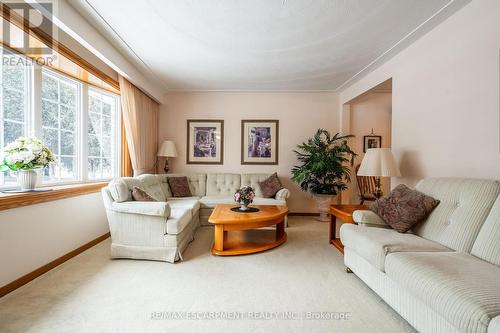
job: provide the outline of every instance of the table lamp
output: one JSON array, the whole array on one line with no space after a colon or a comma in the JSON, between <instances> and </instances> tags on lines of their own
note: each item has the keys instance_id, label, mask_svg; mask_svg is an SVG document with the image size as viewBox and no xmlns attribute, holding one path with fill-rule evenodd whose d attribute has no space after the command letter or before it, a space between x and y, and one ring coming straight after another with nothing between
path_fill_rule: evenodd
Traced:
<instances>
[{"instance_id":1,"label":"table lamp","mask_svg":"<svg viewBox=\"0 0 500 333\"><path fill-rule=\"evenodd\" d=\"M166 158L165 163L164 169L165 173L168 173L169 169L168 160L169 157L177 157L177 152L173 141L165 140L162 144L157 154L157 156Z\"/></svg>"},{"instance_id":2,"label":"table lamp","mask_svg":"<svg viewBox=\"0 0 500 333\"><path fill-rule=\"evenodd\" d=\"M401 174L390 148L371 148L366 151L357 175L362 176L375 176L375 191L374 195L378 200L383 194L381 187L381 177L396 177L401 176Z\"/></svg>"}]
</instances>

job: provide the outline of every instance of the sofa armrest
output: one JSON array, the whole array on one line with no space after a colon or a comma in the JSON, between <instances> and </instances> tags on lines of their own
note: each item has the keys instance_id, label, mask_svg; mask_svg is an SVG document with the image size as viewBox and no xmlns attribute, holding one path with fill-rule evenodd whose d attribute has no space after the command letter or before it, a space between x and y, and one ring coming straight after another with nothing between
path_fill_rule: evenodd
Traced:
<instances>
[{"instance_id":1,"label":"sofa armrest","mask_svg":"<svg viewBox=\"0 0 500 333\"><path fill-rule=\"evenodd\" d=\"M290 191L288 190L289 189L283 188L276 193L275 198L276 200L285 201L290 195Z\"/></svg>"},{"instance_id":2,"label":"sofa armrest","mask_svg":"<svg viewBox=\"0 0 500 333\"><path fill-rule=\"evenodd\" d=\"M352 217L354 222L355 222L363 226L377 227L386 228L390 228L390 226L379 216L374 212L370 210L356 210L355 212L354 210Z\"/></svg>"},{"instance_id":3,"label":"sofa armrest","mask_svg":"<svg viewBox=\"0 0 500 333\"><path fill-rule=\"evenodd\" d=\"M111 205L111 210L121 213L134 214L153 216L168 217L170 216L170 207L169 203L165 202L125 201L127 202L113 202Z\"/></svg>"}]
</instances>

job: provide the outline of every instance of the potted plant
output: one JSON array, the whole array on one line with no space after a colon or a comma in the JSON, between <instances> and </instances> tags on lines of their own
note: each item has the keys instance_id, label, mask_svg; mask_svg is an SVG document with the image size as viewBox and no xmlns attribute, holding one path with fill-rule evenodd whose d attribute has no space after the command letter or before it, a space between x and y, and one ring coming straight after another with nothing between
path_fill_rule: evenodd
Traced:
<instances>
[{"instance_id":1,"label":"potted plant","mask_svg":"<svg viewBox=\"0 0 500 333\"><path fill-rule=\"evenodd\" d=\"M294 150L301 165L294 166L292 170L292 180L300 185L302 190L312 193L318 204L320 213L319 221L329 221L328 214L332 198L347 188L347 185L350 181L351 168L353 165L356 154L349 147L347 139L354 135L345 135L343 136L338 133L332 136L326 129L318 129L313 138L309 138L307 143L303 143L297 146L298 150Z\"/></svg>"},{"instance_id":2,"label":"potted plant","mask_svg":"<svg viewBox=\"0 0 500 333\"><path fill-rule=\"evenodd\" d=\"M18 183L23 191L32 191L35 189L37 182L37 174L36 170L47 167L51 163L55 161L53 153L50 150L41 140L33 137L20 137L2 149L2 157L0 167L0 171L16 171Z\"/></svg>"},{"instance_id":3,"label":"potted plant","mask_svg":"<svg viewBox=\"0 0 500 333\"><path fill-rule=\"evenodd\" d=\"M255 193L252 187L248 186L244 186L235 192L234 197L235 201L239 203L240 204L240 208L238 208L242 211L246 211L250 208L248 206L252 203L255 196Z\"/></svg>"}]
</instances>

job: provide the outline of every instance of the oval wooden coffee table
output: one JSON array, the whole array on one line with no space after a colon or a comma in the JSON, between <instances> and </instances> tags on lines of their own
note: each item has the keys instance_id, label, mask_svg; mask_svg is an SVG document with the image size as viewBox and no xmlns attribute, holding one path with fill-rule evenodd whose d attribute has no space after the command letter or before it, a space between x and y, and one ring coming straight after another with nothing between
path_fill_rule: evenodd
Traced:
<instances>
[{"instance_id":1,"label":"oval wooden coffee table","mask_svg":"<svg viewBox=\"0 0 500 333\"><path fill-rule=\"evenodd\" d=\"M287 235L284 229L284 220L288 213L288 206L266 205L251 205L260 211L246 213L230 211L238 205L234 204L222 204L216 206L209 218L209 222L213 224L215 228L214 235L214 242L212 250L212 254L221 256L242 255L265 251L276 247L284 243L287 239ZM266 229L259 228L267 227L276 225L276 230Z\"/></svg>"}]
</instances>

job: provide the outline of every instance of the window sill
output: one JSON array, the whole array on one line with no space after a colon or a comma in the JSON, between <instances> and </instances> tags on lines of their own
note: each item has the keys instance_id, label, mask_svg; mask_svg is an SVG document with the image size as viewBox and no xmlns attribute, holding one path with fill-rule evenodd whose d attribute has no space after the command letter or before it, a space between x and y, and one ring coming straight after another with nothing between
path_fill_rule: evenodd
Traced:
<instances>
[{"instance_id":1,"label":"window sill","mask_svg":"<svg viewBox=\"0 0 500 333\"><path fill-rule=\"evenodd\" d=\"M14 194L0 193L0 211L15 208L48 202L67 198L99 192L102 188L108 184L108 182L100 182L96 183L91 183L57 186L51 186L52 191L44 192L39 192L17 193Z\"/></svg>"}]
</instances>

